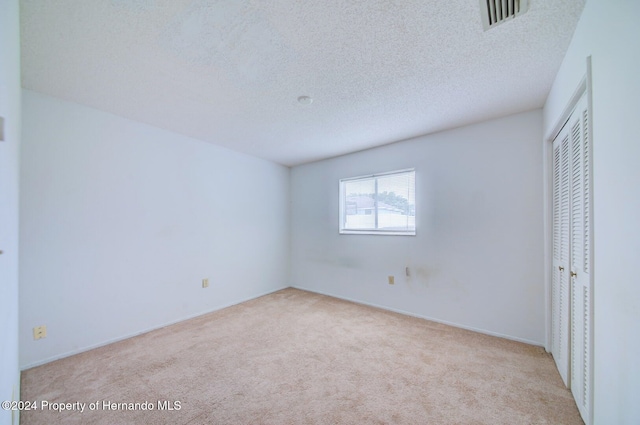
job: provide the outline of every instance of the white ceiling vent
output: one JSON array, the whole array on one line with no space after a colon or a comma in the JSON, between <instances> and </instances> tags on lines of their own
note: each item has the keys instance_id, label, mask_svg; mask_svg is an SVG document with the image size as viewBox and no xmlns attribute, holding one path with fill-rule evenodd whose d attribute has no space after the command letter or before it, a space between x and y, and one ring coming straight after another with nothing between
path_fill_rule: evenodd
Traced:
<instances>
[{"instance_id":1,"label":"white ceiling vent","mask_svg":"<svg viewBox=\"0 0 640 425\"><path fill-rule=\"evenodd\" d=\"M481 14L485 31L517 16L527 11L529 0L480 0L480 4Z\"/></svg>"}]
</instances>

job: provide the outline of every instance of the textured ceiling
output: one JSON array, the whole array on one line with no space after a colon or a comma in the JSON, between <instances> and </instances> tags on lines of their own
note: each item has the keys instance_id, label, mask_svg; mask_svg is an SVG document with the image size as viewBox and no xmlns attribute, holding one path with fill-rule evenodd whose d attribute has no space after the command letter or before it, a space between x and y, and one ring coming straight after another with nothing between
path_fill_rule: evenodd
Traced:
<instances>
[{"instance_id":1,"label":"textured ceiling","mask_svg":"<svg viewBox=\"0 0 640 425\"><path fill-rule=\"evenodd\" d=\"M586 0L530 0L529 12L484 33L478 0L188 0L21 0L23 87L288 165L316 160L543 106ZM313 98L313 104L303 106L296 99L304 94Z\"/></svg>"}]
</instances>

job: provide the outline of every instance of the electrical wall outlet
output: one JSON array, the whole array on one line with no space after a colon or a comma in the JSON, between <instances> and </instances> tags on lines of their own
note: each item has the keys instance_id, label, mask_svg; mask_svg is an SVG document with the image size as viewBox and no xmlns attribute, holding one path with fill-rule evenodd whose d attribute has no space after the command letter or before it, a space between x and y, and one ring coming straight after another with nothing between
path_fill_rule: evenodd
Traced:
<instances>
[{"instance_id":1,"label":"electrical wall outlet","mask_svg":"<svg viewBox=\"0 0 640 425\"><path fill-rule=\"evenodd\" d=\"M44 338L47 336L47 332L45 324L41 326L35 327L33 329L33 336L34 340L36 340Z\"/></svg>"},{"instance_id":2,"label":"electrical wall outlet","mask_svg":"<svg viewBox=\"0 0 640 425\"><path fill-rule=\"evenodd\" d=\"M208 288L209 286L209 279L202 279L202 288Z\"/></svg>"},{"instance_id":3,"label":"electrical wall outlet","mask_svg":"<svg viewBox=\"0 0 640 425\"><path fill-rule=\"evenodd\" d=\"M395 281L394 276L388 276L388 282L390 285L394 285Z\"/></svg>"}]
</instances>

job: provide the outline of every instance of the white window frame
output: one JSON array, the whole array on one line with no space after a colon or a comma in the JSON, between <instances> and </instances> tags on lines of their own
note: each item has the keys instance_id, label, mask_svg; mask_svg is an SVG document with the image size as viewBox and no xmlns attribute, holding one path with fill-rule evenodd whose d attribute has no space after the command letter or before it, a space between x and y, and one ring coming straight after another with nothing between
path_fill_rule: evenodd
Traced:
<instances>
[{"instance_id":1,"label":"white window frame","mask_svg":"<svg viewBox=\"0 0 640 425\"><path fill-rule=\"evenodd\" d=\"M358 234L414 236L416 235L417 222L412 230L399 230L369 229L348 229L344 227L345 223L345 204L346 200L345 183L360 180L375 179L375 189L377 194L377 178L398 174L414 173L414 194L415 192L415 168L408 168L410 169L405 169L373 174L341 179L339 181L339 234ZM378 215L377 210L377 199L374 204L376 209L375 214L375 218L376 224Z\"/></svg>"}]
</instances>

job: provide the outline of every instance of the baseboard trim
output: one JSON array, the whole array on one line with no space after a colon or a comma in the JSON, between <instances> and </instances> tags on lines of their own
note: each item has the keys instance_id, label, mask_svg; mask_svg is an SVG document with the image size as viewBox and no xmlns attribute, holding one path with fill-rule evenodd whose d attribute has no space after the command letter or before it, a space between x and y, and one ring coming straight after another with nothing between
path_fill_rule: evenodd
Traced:
<instances>
[{"instance_id":1,"label":"baseboard trim","mask_svg":"<svg viewBox=\"0 0 640 425\"><path fill-rule=\"evenodd\" d=\"M318 294L340 299L358 304L369 306L401 314L439 323L454 327L484 334L527 344L544 348L544 344L543 343L526 339L503 334L496 332L439 319L428 316L422 315L407 311L351 298L333 294L326 292L314 290L299 286L293 285L290 287L297 289Z\"/></svg>"},{"instance_id":2,"label":"baseboard trim","mask_svg":"<svg viewBox=\"0 0 640 425\"><path fill-rule=\"evenodd\" d=\"M278 288L252 296L218 306L212 309L197 313L172 321L119 337L88 346L73 350L24 365L20 365L20 371L22 371L68 357L98 348L134 337L156 330L211 313L217 311L255 299L280 291L290 286L283 286Z\"/></svg>"}]
</instances>

